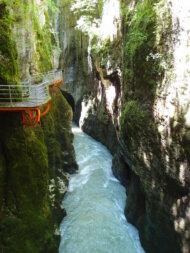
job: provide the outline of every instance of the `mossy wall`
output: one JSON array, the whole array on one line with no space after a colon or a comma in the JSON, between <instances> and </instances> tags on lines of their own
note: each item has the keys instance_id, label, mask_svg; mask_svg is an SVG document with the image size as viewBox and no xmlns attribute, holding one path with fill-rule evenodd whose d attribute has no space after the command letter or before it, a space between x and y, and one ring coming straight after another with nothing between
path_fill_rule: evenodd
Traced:
<instances>
[{"instance_id":1,"label":"mossy wall","mask_svg":"<svg viewBox=\"0 0 190 253\"><path fill-rule=\"evenodd\" d=\"M127 4L123 1L123 21L124 46L123 51L122 100L122 111L120 123L120 140L124 140L129 153L128 158L132 172L131 180L128 186L128 199L125 212L128 220L134 224L139 228L141 241L147 252L189 252L189 236L187 232L189 228L189 224L186 211L188 207L189 192L188 167L187 169L188 159L185 150L185 145L180 141L187 129L185 124L174 131L173 126L174 120L177 126L181 125L180 121L181 117L180 112L183 107L180 96L180 91L176 96L173 84L175 82L174 71L177 76L182 74L175 70L174 62L176 41L178 39L178 29L172 9L167 1L148 1L131 1ZM184 228L178 228L177 221L179 217L186 223ZM172 107L173 102L176 112L170 117L172 109L168 110L168 114L163 115L162 112ZM184 181L180 178L180 167L185 166ZM167 103L167 98L172 94L173 99L171 104ZM179 87L185 87L185 81L175 84ZM139 198L134 198L134 195L141 195L143 201L139 201ZM137 207L142 212L136 212ZM176 209L176 202L180 203ZM135 209L133 213L131 207ZM184 199L183 204L180 201ZM185 69L183 73L185 77Z\"/></svg>"},{"instance_id":2,"label":"mossy wall","mask_svg":"<svg viewBox=\"0 0 190 253\"><path fill-rule=\"evenodd\" d=\"M103 10L97 22L97 15L83 12L86 20L76 27L84 33L88 33L93 76L92 87L87 89L85 94L80 101L79 111L82 111L80 121L83 130L106 145L114 153L113 164L113 172L127 188L128 195L125 212L129 221L138 227L142 244L147 252L189 252L189 221L188 217L189 187L189 128L190 124L189 117L189 77L188 73L189 65L189 40L187 23L189 19L188 7L178 1L160 0L142 0L138 1L129 0L120 2L120 18L114 17L117 32L113 35L110 29L110 34L106 37L108 29L98 30L101 26L103 19L101 15L106 15L106 9L101 7ZM118 1L103 1L103 6L109 10L109 2L111 7ZM85 79L81 77L76 89L80 91L82 85L86 84ZM85 7L90 1L80 1ZM108 14L109 28L113 25ZM76 18L81 21L76 13L74 13ZM92 33L93 24L95 28Z\"/></svg>"},{"instance_id":3,"label":"mossy wall","mask_svg":"<svg viewBox=\"0 0 190 253\"><path fill-rule=\"evenodd\" d=\"M23 127L20 124L20 115L15 115L15 113L1 113L1 149L4 162L4 177L2 178L1 191L2 193L0 202L2 208L1 212L2 218L0 222L0 242L1 250L7 252L43 252L46 247L48 252L53 252L51 248L56 251L56 245L52 231L53 229L53 220L49 206L48 193L48 182L49 178L48 173L48 160L47 151L44 142L44 137L42 129L39 127L35 128ZM47 223L47 218L51 222ZM48 250L48 245L51 247Z\"/></svg>"},{"instance_id":4,"label":"mossy wall","mask_svg":"<svg viewBox=\"0 0 190 253\"><path fill-rule=\"evenodd\" d=\"M46 72L59 66L59 58L60 54L59 41L59 26L56 25L59 18L59 11L56 1L37 1L33 0L29 2L21 0L11 1L13 0L2 0L0 6L0 26L1 30L0 39L0 81L3 83L17 83L21 80L26 79L37 72Z\"/></svg>"},{"instance_id":5,"label":"mossy wall","mask_svg":"<svg viewBox=\"0 0 190 253\"><path fill-rule=\"evenodd\" d=\"M63 70L64 85L63 90L71 94L75 101L76 107L74 118L79 120L80 113L78 110L80 106L80 102L84 94L88 92L92 87L92 73L88 62L89 58L88 48L89 44L89 39L86 33L83 32L76 28L77 24L77 20L80 18L80 14L84 13L82 8L79 7L75 9L71 9L75 3L77 7L76 1L66 1L61 3L60 24L60 29L63 31L61 43L62 55L60 64Z\"/></svg>"},{"instance_id":6,"label":"mossy wall","mask_svg":"<svg viewBox=\"0 0 190 253\"><path fill-rule=\"evenodd\" d=\"M1 181L0 188L0 249L7 253L12 252L26 253L33 252L49 252L53 253L57 252L59 244L59 236L53 235L64 215L64 211L60 207L62 199L67 187L68 181L65 171L74 172L77 168L75 161L74 150L72 145L73 137L71 131L72 110L60 92L53 95L51 112L42 120L42 127L24 127L20 125L21 118L21 114L9 113L1 113L0 117L1 121L0 134L1 151L0 168ZM55 182L56 187L53 193L56 196L51 200L49 193L49 185L52 178ZM62 180L64 188L60 188L59 184ZM67 152L67 156L62 155Z\"/></svg>"},{"instance_id":7,"label":"mossy wall","mask_svg":"<svg viewBox=\"0 0 190 253\"><path fill-rule=\"evenodd\" d=\"M1 32L0 37L0 82L18 82L19 78L18 69L17 57L16 46L11 30L13 26L14 19L7 8L7 4L4 1L0 3L0 28Z\"/></svg>"},{"instance_id":8,"label":"mossy wall","mask_svg":"<svg viewBox=\"0 0 190 253\"><path fill-rule=\"evenodd\" d=\"M156 79L159 72L159 62L157 57L150 57L156 54L157 50L156 39L156 25L157 19L156 12L154 4L159 1L141 1L136 5L135 9L129 9L128 6L123 3L124 8L123 11L123 29L124 34L123 63L124 67L123 72L123 89L124 93L125 93L123 97L132 96L132 95L140 97L141 95L141 99L153 99L157 81ZM150 97L143 97L147 92Z\"/></svg>"},{"instance_id":9,"label":"mossy wall","mask_svg":"<svg viewBox=\"0 0 190 253\"><path fill-rule=\"evenodd\" d=\"M75 159L75 154L73 144L73 135L71 131L71 126L73 115L72 110L70 106L60 91L56 91L53 96L51 103L51 107L50 111L42 120L42 128L44 133L45 139L45 144L47 148L49 170L50 184L49 188L51 203L52 210L54 218L59 225L65 214L65 210L62 208L60 208L60 204L62 201L63 197L67 190L68 182L68 173L71 174L75 172L78 168Z\"/></svg>"},{"instance_id":10,"label":"mossy wall","mask_svg":"<svg viewBox=\"0 0 190 253\"><path fill-rule=\"evenodd\" d=\"M71 132L72 110L62 95L60 91L52 92L51 108L50 112L42 119L41 126L33 127L21 126L21 113L12 112L8 113L0 112L0 170L0 251L8 253L10 252L29 253L53 253L58 252L59 242L60 236L58 227L62 219L65 215L65 211L61 206L62 199L67 189L68 181L67 173L73 173L77 168L73 145L72 147L73 136ZM46 1L2 0L0 4L0 80L1 84L14 83L20 83L21 80L28 79L34 74L48 71L59 67L59 25L57 24L59 17L59 12L57 6L57 1L46 0Z\"/></svg>"},{"instance_id":11,"label":"mossy wall","mask_svg":"<svg viewBox=\"0 0 190 253\"><path fill-rule=\"evenodd\" d=\"M188 217L189 189L189 110L188 65L189 54L186 55L183 70L183 82L180 78L182 72L176 67L182 63L175 60L175 46L178 42L182 51L189 52L188 48L189 42L187 38L188 31L182 21L189 17L182 18L173 12L179 9L185 16L186 10L176 1L172 2L168 0L143 0L139 1L123 0L120 4L121 18L112 17L110 23L114 21L116 33L106 37L107 28L104 33L98 34L103 15L106 15L106 10L102 7L112 1L97 1L98 5L94 8L91 1L81 1L84 9L78 8L75 1L67 1L60 3L60 27L64 31L61 40L62 56L61 65L64 69L65 88L75 99L77 112L75 117L78 121L81 109L87 114L83 118L83 129L94 137L103 142L114 153L113 168L115 174L127 188L128 196L125 213L129 221L138 227L141 240L146 252L168 252L185 253L189 251L189 221ZM57 111L53 101L51 111L42 122L44 141L40 140L47 145L46 157L51 168L49 177L55 180L51 182L52 193L51 200L53 212L60 215L60 211L53 207L61 200L61 195L55 190L59 183L60 176L64 179L67 186L67 176L60 171L68 169L64 159L70 159L67 152L60 153L65 144L71 154L73 150L68 147L73 135L68 131L64 132L62 118L71 116L65 103L58 94L57 103L64 104L65 111ZM32 73L49 70L52 65L51 57L53 52L54 37L50 37L48 32L50 28L47 15L48 11L44 9L44 22L32 22L30 27L36 27L33 36L38 40L31 44L33 58L21 67L19 71L24 73L22 77L27 76L27 72ZM6 160L3 154L0 158L0 175L6 177ZM77 22L83 13L87 22L77 26ZM73 162L69 161L69 171L72 172L75 166ZM3 198L6 186L0 188L0 197ZM1 210L1 218L6 204L2 199ZM183 31L186 37L182 39L179 31ZM86 7L92 8L92 12L85 12ZM94 34L90 33L93 25L96 29ZM40 46L48 41L45 50ZM38 15L38 7L32 15ZM60 133L64 142L60 141ZM56 192L56 198L52 197ZM19 61L23 60L20 56Z\"/></svg>"}]
</instances>

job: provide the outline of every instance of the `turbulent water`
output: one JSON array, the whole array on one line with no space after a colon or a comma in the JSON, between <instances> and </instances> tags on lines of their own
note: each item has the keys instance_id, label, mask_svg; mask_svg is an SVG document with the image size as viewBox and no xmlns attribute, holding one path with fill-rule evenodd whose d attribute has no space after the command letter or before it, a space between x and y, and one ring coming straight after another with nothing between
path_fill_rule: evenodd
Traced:
<instances>
[{"instance_id":1,"label":"turbulent water","mask_svg":"<svg viewBox=\"0 0 190 253\"><path fill-rule=\"evenodd\" d=\"M67 211L67 215L64 219L61 225L61 234L62 238L59 251L61 253L144 253L139 241L138 231L126 221L124 214L124 209L126 198L125 188L120 185L119 181L114 178L111 169L112 157L106 148L81 131L80 129L74 126L73 131L75 136L74 143L76 153L77 161L79 165L79 172L71 177L68 192L64 199L63 204Z\"/></svg>"}]
</instances>

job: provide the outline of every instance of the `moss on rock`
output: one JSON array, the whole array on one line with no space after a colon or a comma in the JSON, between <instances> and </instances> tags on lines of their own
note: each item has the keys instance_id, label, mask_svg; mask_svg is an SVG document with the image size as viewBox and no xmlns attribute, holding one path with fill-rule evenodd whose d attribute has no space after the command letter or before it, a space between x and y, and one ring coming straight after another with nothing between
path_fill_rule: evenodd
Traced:
<instances>
[{"instance_id":1,"label":"moss on rock","mask_svg":"<svg viewBox=\"0 0 190 253\"><path fill-rule=\"evenodd\" d=\"M122 97L133 99L131 98L137 97L142 100L145 93L150 101L154 98L154 94L157 83L158 71L160 67L159 63L160 59L156 53L156 35L157 17L154 3L159 1L150 0L152 1L140 1L136 4L135 9L129 10L128 6L124 8L123 13L124 44L123 71L123 86L124 96Z\"/></svg>"},{"instance_id":2,"label":"moss on rock","mask_svg":"<svg viewBox=\"0 0 190 253\"><path fill-rule=\"evenodd\" d=\"M49 113L42 120L42 127L44 131L46 145L47 145L48 154L49 160L49 164L51 168L59 168L62 170L67 171L71 173L76 170L76 165L75 160L71 159L70 163L64 164L65 161L64 150L67 150L68 153L70 153L71 157L74 158L74 150L72 145L73 139L73 135L71 131L71 124L73 115L72 110L68 103L59 90L54 96L51 102L51 109Z\"/></svg>"},{"instance_id":3,"label":"moss on rock","mask_svg":"<svg viewBox=\"0 0 190 253\"><path fill-rule=\"evenodd\" d=\"M52 99L52 107L50 113L43 118L42 127L24 127L20 125L21 115L16 113L0 113L0 119L2 123L0 127L0 145L1 149L0 164L1 185L0 190L0 250L4 250L7 253L15 252L36 253L54 253L58 251L59 241L59 236L54 235L54 231L57 227L64 214L60 207L64 192L59 186L61 179L67 186L68 180L64 175L64 171L74 171L78 168L75 161L74 150L72 144L73 136L70 129L71 127L72 111L60 92ZM57 185L56 195L54 203L49 196L49 179L54 179ZM5 199L5 204L3 214L1 211L4 204L3 199ZM67 151L68 158L62 154Z\"/></svg>"},{"instance_id":4,"label":"moss on rock","mask_svg":"<svg viewBox=\"0 0 190 253\"><path fill-rule=\"evenodd\" d=\"M0 223L0 235L1 247L6 252L52 252L43 250L50 243L50 247L56 248L53 232L53 220L49 206L48 193L48 160L47 151L43 139L43 132L40 127L35 128L29 127L24 127L20 125L20 114L16 115L13 113L1 113L0 117L2 122L0 130L1 139L0 139L5 165L5 171L3 181L4 183L3 196L5 200L5 215L3 219ZM53 241L51 243L47 240ZM47 236L49 233L49 239Z\"/></svg>"},{"instance_id":5,"label":"moss on rock","mask_svg":"<svg viewBox=\"0 0 190 253\"><path fill-rule=\"evenodd\" d=\"M68 183L68 178L67 173L74 173L78 168L75 159L75 154L73 146L73 135L71 131L72 114L72 110L60 91L56 91L51 102L51 107L50 111L42 120L42 126L44 133L45 138L45 142L47 147L49 166L50 186L50 193L51 205L55 219L59 224L65 215L65 209L60 208L60 204L67 189Z\"/></svg>"},{"instance_id":6,"label":"moss on rock","mask_svg":"<svg viewBox=\"0 0 190 253\"><path fill-rule=\"evenodd\" d=\"M185 252L189 239L184 239L190 223L186 222L184 231L176 229L176 217L173 211L173 207L183 199L184 201L177 211L180 218L187 221L185 208L187 208L187 204L189 197L188 189L189 185L188 174L188 154L189 134L185 126L183 115L179 108L177 95L172 102L175 106L176 114L173 118L167 115L166 110L171 104L165 104L169 95L168 89L172 90L171 77L174 73L173 68L173 48L174 44L171 42L176 32L172 25L172 19L171 10L167 1L130 1L124 5L123 30L124 39L123 62L122 99L121 136L127 148L121 147L123 158L126 162L130 159L132 173L135 175L129 180L128 191L128 200L125 212L130 221L138 227L142 244L147 252ZM180 177L179 169L184 167L184 182ZM166 113L161 116L157 110L162 110ZM166 120L168 116L169 122ZM129 156L126 151L131 155Z\"/></svg>"},{"instance_id":7,"label":"moss on rock","mask_svg":"<svg viewBox=\"0 0 190 253\"><path fill-rule=\"evenodd\" d=\"M143 130L145 123L147 123L146 126L147 128L149 124L148 118L146 114L140 107L137 101L133 100L132 100L128 102L127 102L123 111L122 110L121 123L121 132L128 145L132 145L134 140L139 139L138 133L140 133L142 136L145 129Z\"/></svg>"},{"instance_id":8,"label":"moss on rock","mask_svg":"<svg viewBox=\"0 0 190 253\"><path fill-rule=\"evenodd\" d=\"M13 26L14 18L10 13L9 9L7 7L7 3L3 1L0 5L0 32L1 30L0 37L0 82L17 82L19 81L18 68L17 55L16 46L11 30Z\"/></svg>"}]
</instances>

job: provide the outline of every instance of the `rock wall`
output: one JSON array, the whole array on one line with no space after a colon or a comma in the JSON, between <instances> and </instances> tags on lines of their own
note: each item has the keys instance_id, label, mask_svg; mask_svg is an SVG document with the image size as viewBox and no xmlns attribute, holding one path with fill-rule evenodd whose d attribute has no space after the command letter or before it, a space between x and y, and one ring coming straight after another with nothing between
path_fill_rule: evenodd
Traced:
<instances>
[{"instance_id":1,"label":"rock wall","mask_svg":"<svg viewBox=\"0 0 190 253\"><path fill-rule=\"evenodd\" d=\"M39 73L46 72L52 69L57 69L59 66L59 60L61 52L59 38L59 14L58 1L47 1L35 0L28 2L21 0L11 1L13 0L2 0L0 4L1 16L1 31L2 31L0 39L1 43L0 51L1 63L1 81L5 83L7 82L18 83L22 80L28 79L32 75Z\"/></svg>"},{"instance_id":2,"label":"rock wall","mask_svg":"<svg viewBox=\"0 0 190 253\"><path fill-rule=\"evenodd\" d=\"M151 3L138 4L134 5L137 15L127 14L127 20L125 43L125 49L123 82L123 107L121 119L121 137L127 146L130 155L128 160L131 160L132 176L138 183L134 184L133 180L129 183L128 192L128 200L125 212L129 220L139 228L142 242L147 252L189 252L189 183L189 161L187 148L188 122L188 83L189 78L186 73L186 63L188 69L188 45L189 37L186 22L188 23L190 6L187 2L183 5L176 1L158 1L154 7ZM135 208L136 212L132 212L130 205L133 201ZM134 45L134 35L139 39ZM139 199L139 195L145 196Z\"/></svg>"},{"instance_id":3,"label":"rock wall","mask_svg":"<svg viewBox=\"0 0 190 253\"><path fill-rule=\"evenodd\" d=\"M64 77L65 83L62 89L72 95L75 101L75 110L74 119L85 131L104 143L114 152L117 142L117 137L114 129L118 127L118 122L120 103L120 80L121 70L120 72L121 63L120 58L122 54L120 41L121 37L121 20L119 20L120 10L119 1L114 1L110 0L103 6L103 1L88 1L77 4L72 0L63 7L63 16L64 46L63 50L64 54ZM113 31L111 33L107 26L112 24ZM112 51L115 47L119 47L113 53ZM86 7L89 11L87 14ZM109 64L107 60L109 56ZM109 136L107 133L109 130Z\"/></svg>"},{"instance_id":4,"label":"rock wall","mask_svg":"<svg viewBox=\"0 0 190 253\"><path fill-rule=\"evenodd\" d=\"M189 252L190 229L189 210L189 121L189 76L188 72L189 66L189 31L188 24L190 7L188 1L183 2L163 0L157 1L116 1L106 0L98 16L91 15L90 29L87 22L77 27L83 31L86 23L88 30L89 44L93 70L93 88L84 94L81 106L81 115L79 122L82 129L106 145L114 155L113 162L113 172L127 188L127 200L125 213L129 221L139 228L141 242L147 252L181 252L185 253ZM101 32L106 19L108 21L107 28L103 29L105 36ZM87 13L86 18L89 22L89 17Z\"/></svg>"},{"instance_id":5,"label":"rock wall","mask_svg":"<svg viewBox=\"0 0 190 253\"><path fill-rule=\"evenodd\" d=\"M88 40L88 36L84 33L77 29L76 30L78 16L75 16L74 11L71 7L72 7L72 1L66 1L60 5L61 12L60 25L60 37L62 42L61 47L62 51L61 64L63 71L64 86L63 84L62 90L72 95L74 99L75 103L75 113L74 118L78 121L80 114L80 109L81 109L80 105L84 94L88 94L93 89L92 80L92 71L89 66Z\"/></svg>"},{"instance_id":6,"label":"rock wall","mask_svg":"<svg viewBox=\"0 0 190 253\"><path fill-rule=\"evenodd\" d=\"M59 244L59 231L58 227L62 218L64 217L65 212L61 207L61 202L68 185L68 177L67 172L74 172L77 168L72 142L73 138L71 131L71 126L72 112L69 106L63 97L61 93L58 93L52 102L52 108L49 114L45 116L42 122L42 127L25 127L21 126L21 115L18 113L0 113L1 125L0 129L1 133L1 137L0 141L1 145L1 163L0 172L1 176L0 195L0 249L5 252L57 252Z\"/></svg>"},{"instance_id":7,"label":"rock wall","mask_svg":"<svg viewBox=\"0 0 190 253\"><path fill-rule=\"evenodd\" d=\"M21 125L21 113L9 112L0 112L0 176L0 251L8 253L16 252L20 253L24 252L53 253L58 252L59 242L60 238L59 231L59 225L66 212L61 206L62 199L67 189L69 174L77 170L73 145L73 136L71 132L71 125L73 114L71 108L59 90L52 93L51 108L49 113L42 118L41 126L31 127ZM58 2L48 1L38 1L36 0L28 2L20 0L12 1L3 0L0 4L0 25L1 29L0 42L0 55L1 59L0 74L0 80L1 84L13 83L18 84L32 75L58 68L60 64L60 56L61 52L59 38L59 19ZM40 81L41 75L36 75L37 81Z\"/></svg>"},{"instance_id":8,"label":"rock wall","mask_svg":"<svg viewBox=\"0 0 190 253\"><path fill-rule=\"evenodd\" d=\"M190 5L188 0L182 2L165 0L138 1L130 0L126 1L112 0L82 1L78 4L74 1L57 1L60 12L56 12L56 5L46 5L44 1L33 1L28 10L21 0L16 0L11 8L7 8L4 0L0 5L0 18L4 19L12 15L14 6L18 13L26 13L26 24L31 27L31 34L23 28L24 19L18 15L14 16L14 24L10 18L3 30L0 46L1 81L14 81L18 82L35 73L48 70L59 65L63 70L65 85L61 88L72 95L75 101L75 117L82 129L106 145L113 154L113 172L127 188L127 200L125 213L129 221L139 228L141 242L147 252L188 253L190 249L189 188L190 184L189 153L189 31L188 25ZM56 105L42 124L42 128L31 129L20 127L16 117L2 116L2 132L6 128L11 138L1 135L1 147L0 166L1 183L0 194L1 201L0 224L0 232L3 237L7 228L11 227L13 234L2 238L2 246L6 248L11 240L9 251L15 252L14 243L19 241L17 228L26 232L23 236L25 243L19 246L22 252L48 252L46 248L48 242L50 252L57 248L52 233L53 222L48 224L43 220L55 213L59 219L61 211L56 206L65 190L59 178L64 178L66 185L68 180L61 170L72 171L77 167L68 154L74 151L64 143L70 143L72 138L67 123L58 124L63 117L62 113L69 109L59 94L57 100L58 105L64 104L65 111L56 112ZM39 236L36 231L30 230L34 237L30 241L26 226L30 217L25 220L21 214L25 208L25 200L33 198L26 190L22 197L22 183L33 178L34 174L34 178L43 177L44 181L38 185L35 180L29 183L47 194L39 196L39 202L29 201L28 206L35 209L36 214L34 220L39 227L46 231L39 246L36 240ZM19 144L13 148L27 154L26 162L19 157L18 162L14 157L10 160L6 158L5 149L13 155L11 141ZM41 170L36 171L37 159L30 169L22 165L31 159L31 155L39 155L43 165ZM25 179L19 173L19 185L11 179L16 178L14 166L20 170L26 169L33 176ZM47 191L49 174L51 178L50 191L51 204L50 206ZM21 196L21 202L12 188L15 184ZM18 134L15 141L9 126ZM56 144L56 150L52 149L51 143ZM3 46L7 40L10 47ZM60 133L64 141L60 143ZM34 148L41 146L40 152ZM9 34L12 28L14 36ZM38 146L32 145L37 140ZM56 186L61 190L57 193ZM68 150L61 151L66 146ZM48 172L48 165L52 169ZM19 141L25 137L24 141ZM34 194L38 195L38 190Z\"/></svg>"}]
</instances>

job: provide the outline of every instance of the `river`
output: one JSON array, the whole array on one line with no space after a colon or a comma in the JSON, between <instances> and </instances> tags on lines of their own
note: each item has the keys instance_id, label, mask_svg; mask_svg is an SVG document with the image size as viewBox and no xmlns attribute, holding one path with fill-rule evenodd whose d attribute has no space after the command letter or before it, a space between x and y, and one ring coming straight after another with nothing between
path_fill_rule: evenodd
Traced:
<instances>
[{"instance_id":1,"label":"river","mask_svg":"<svg viewBox=\"0 0 190 253\"><path fill-rule=\"evenodd\" d=\"M66 210L67 214L60 227L61 233L61 242L59 250L59 253L144 253L139 240L138 231L131 225L127 221L124 215L124 210L126 199L126 193L125 189L113 175L111 169L112 157L108 150L101 144L84 133L77 127L73 125L74 141L74 145L76 154L76 158L79 165L79 172L76 174L71 176L68 191L63 201L63 205Z\"/></svg>"}]
</instances>

